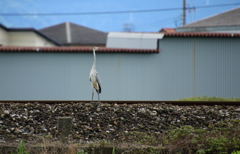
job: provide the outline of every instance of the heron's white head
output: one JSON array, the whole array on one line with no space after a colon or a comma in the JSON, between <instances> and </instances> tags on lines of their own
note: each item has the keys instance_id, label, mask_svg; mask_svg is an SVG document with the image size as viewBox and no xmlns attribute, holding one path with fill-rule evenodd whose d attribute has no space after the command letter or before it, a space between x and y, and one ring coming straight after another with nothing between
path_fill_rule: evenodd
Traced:
<instances>
[{"instance_id":1,"label":"heron's white head","mask_svg":"<svg viewBox=\"0 0 240 154\"><path fill-rule=\"evenodd\" d=\"M98 50L100 48L98 47L93 47L93 50Z\"/></svg>"}]
</instances>

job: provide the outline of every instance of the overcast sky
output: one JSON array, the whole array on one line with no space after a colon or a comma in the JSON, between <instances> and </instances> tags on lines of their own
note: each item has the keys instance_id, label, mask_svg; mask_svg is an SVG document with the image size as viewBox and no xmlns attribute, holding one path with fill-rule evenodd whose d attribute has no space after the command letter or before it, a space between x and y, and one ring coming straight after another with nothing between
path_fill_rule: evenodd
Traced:
<instances>
[{"instance_id":1,"label":"overcast sky","mask_svg":"<svg viewBox=\"0 0 240 154\"><path fill-rule=\"evenodd\" d=\"M182 0L107 0L0 0L0 23L7 27L22 28L27 28L31 27L36 29L40 29L68 21L74 23L91 28L106 32L113 31L124 31L127 27L133 31L142 32L156 32L163 28L173 28L181 26L182 10ZM221 13L235 8L240 7L240 0L186 0L186 4L187 8L191 8L186 11L187 23L189 23ZM233 5L225 5L227 4L235 4ZM219 5L221 6L214 6ZM18 15L23 14L25 15Z\"/></svg>"}]
</instances>

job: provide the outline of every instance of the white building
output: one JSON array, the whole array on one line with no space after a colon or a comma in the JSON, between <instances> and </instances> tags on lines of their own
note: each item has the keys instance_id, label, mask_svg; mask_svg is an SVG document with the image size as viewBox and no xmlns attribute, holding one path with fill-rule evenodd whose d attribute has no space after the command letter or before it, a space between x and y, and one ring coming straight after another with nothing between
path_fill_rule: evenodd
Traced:
<instances>
[{"instance_id":1,"label":"white building","mask_svg":"<svg viewBox=\"0 0 240 154\"><path fill-rule=\"evenodd\" d=\"M125 48L142 49L157 49L158 47L158 40L163 38L163 33L156 33L130 32L109 32L108 34L107 41L107 45L105 46L112 48L110 47L117 48Z\"/></svg>"},{"instance_id":2,"label":"white building","mask_svg":"<svg viewBox=\"0 0 240 154\"><path fill-rule=\"evenodd\" d=\"M38 31L32 28L7 28L4 26L0 24L0 46L27 46L44 47L48 47L59 46L59 44L51 39L47 37Z\"/></svg>"}]
</instances>

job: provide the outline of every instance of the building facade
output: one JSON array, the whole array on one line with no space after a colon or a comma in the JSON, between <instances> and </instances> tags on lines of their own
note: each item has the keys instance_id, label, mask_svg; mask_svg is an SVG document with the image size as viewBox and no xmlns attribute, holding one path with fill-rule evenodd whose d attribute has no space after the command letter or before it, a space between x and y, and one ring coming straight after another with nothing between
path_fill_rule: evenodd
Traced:
<instances>
[{"instance_id":1,"label":"building facade","mask_svg":"<svg viewBox=\"0 0 240 154\"><path fill-rule=\"evenodd\" d=\"M8 28L0 24L0 46L23 46L42 47L50 47L59 46L59 44L41 33L38 31L32 28Z\"/></svg>"}]
</instances>

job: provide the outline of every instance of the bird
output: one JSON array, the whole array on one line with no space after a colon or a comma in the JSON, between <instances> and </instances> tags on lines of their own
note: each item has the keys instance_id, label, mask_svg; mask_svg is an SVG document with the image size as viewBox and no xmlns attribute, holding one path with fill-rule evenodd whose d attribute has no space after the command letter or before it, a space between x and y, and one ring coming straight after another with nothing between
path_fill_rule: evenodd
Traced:
<instances>
[{"instance_id":1,"label":"bird","mask_svg":"<svg viewBox=\"0 0 240 154\"><path fill-rule=\"evenodd\" d=\"M94 89L95 89L98 94L98 103L100 103L99 95L101 92L101 85L100 78L96 70L96 56L95 51L99 49L99 47L93 47L93 64L91 69L90 74L89 76L92 88L92 101L93 103Z\"/></svg>"}]
</instances>

